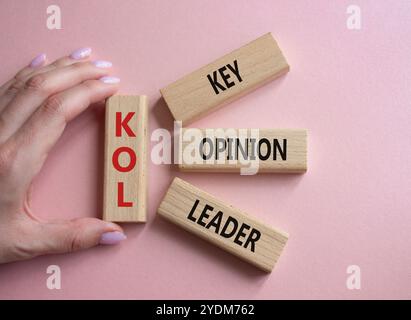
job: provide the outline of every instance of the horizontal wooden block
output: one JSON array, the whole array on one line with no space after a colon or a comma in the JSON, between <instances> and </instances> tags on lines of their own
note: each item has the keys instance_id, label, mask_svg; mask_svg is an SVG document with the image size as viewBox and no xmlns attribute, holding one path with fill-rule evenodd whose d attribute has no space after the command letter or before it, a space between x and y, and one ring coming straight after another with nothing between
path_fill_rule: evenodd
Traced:
<instances>
[{"instance_id":1,"label":"horizontal wooden block","mask_svg":"<svg viewBox=\"0 0 411 320\"><path fill-rule=\"evenodd\" d=\"M146 222L147 192L147 157L148 135L148 101L146 96L112 96L106 101L105 148L105 165L104 196L103 219L107 221L124 222Z\"/></svg>"},{"instance_id":2,"label":"horizontal wooden block","mask_svg":"<svg viewBox=\"0 0 411 320\"><path fill-rule=\"evenodd\" d=\"M307 130L297 129L207 129L185 128L180 130L179 141L179 167L181 171L216 172L237 172L242 171L251 173L298 173L307 171Z\"/></svg>"},{"instance_id":3,"label":"horizontal wooden block","mask_svg":"<svg viewBox=\"0 0 411 320\"><path fill-rule=\"evenodd\" d=\"M186 125L204 116L210 112L240 97L289 71L289 66L286 60L270 32L263 36L213 62L189 74L160 90L161 93L175 119L181 121Z\"/></svg>"},{"instance_id":4,"label":"horizontal wooden block","mask_svg":"<svg viewBox=\"0 0 411 320\"><path fill-rule=\"evenodd\" d=\"M178 178L175 178L168 190L158 209L160 215L173 223L194 234L229 252L267 272L271 272L281 253L286 243L288 238L287 234L270 227L245 213L219 200L207 193Z\"/></svg>"}]
</instances>

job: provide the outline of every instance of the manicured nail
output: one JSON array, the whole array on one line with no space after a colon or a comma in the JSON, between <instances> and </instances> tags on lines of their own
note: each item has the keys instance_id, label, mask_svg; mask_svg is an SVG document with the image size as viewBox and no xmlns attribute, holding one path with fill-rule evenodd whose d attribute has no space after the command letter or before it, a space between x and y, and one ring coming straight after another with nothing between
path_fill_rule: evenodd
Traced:
<instances>
[{"instance_id":1,"label":"manicured nail","mask_svg":"<svg viewBox=\"0 0 411 320\"><path fill-rule=\"evenodd\" d=\"M80 48L76 50L72 53L71 53L70 57L73 59L77 60L85 58L90 56L92 49L88 47L83 47L85 48Z\"/></svg>"},{"instance_id":2,"label":"manicured nail","mask_svg":"<svg viewBox=\"0 0 411 320\"><path fill-rule=\"evenodd\" d=\"M99 79L99 80L103 82L103 83L110 84L116 84L120 82L120 79L116 77L106 76L103 77Z\"/></svg>"},{"instance_id":3,"label":"manicured nail","mask_svg":"<svg viewBox=\"0 0 411 320\"><path fill-rule=\"evenodd\" d=\"M108 61L98 60L92 62L93 65L99 68L108 68L112 67L112 63Z\"/></svg>"},{"instance_id":4,"label":"manicured nail","mask_svg":"<svg viewBox=\"0 0 411 320\"><path fill-rule=\"evenodd\" d=\"M42 53L35 57L30 63L30 67L38 67L43 65L46 60L46 54Z\"/></svg>"},{"instance_id":5,"label":"manicured nail","mask_svg":"<svg viewBox=\"0 0 411 320\"><path fill-rule=\"evenodd\" d=\"M100 238L99 244L102 245L115 245L124 240L127 239L126 235L123 233L119 231L115 231L111 232L107 232L102 234Z\"/></svg>"}]
</instances>

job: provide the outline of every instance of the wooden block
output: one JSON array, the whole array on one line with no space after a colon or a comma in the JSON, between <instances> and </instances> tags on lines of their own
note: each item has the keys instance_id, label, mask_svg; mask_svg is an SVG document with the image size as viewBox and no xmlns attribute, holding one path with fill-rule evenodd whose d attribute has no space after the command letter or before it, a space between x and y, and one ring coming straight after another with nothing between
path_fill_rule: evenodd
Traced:
<instances>
[{"instance_id":1,"label":"wooden block","mask_svg":"<svg viewBox=\"0 0 411 320\"><path fill-rule=\"evenodd\" d=\"M297 129L208 129L186 128L179 131L179 167L181 171L208 172L241 172L246 174L265 173L298 173L307 171L307 130Z\"/></svg>"},{"instance_id":2,"label":"wooden block","mask_svg":"<svg viewBox=\"0 0 411 320\"><path fill-rule=\"evenodd\" d=\"M147 192L147 158L148 126L148 102L146 96L112 96L106 101L105 148L105 164L104 197L103 219L107 221L124 222L146 222Z\"/></svg>"},{"instance_id":3,"label":"wooden block","mask_svg":"<svg viewBox=\"0 0 411 320\"><path fill-rule=\"evenodd\" d=\"M219 200L207 193L178 178L175 178L168 190L158 209L158 213L169 221L229 252L267 272L271 272L281 253L286 243L288 238L287 234L270 227L245 213Z\"/></svg>"},{"instance_id":4,"label":"wooden block","mask_svg":"<svg viewBox=\"0 0 411 320\"><path fill-rule=\"evenodd\" d=\"M265 84L272 80L289 71L289 66L286 60L270 32L261 37L211 63L191 73L162 89L160 91L176 121L180 120L186 125L204 116L210 112L246 94L260 86Z\"/></svg>"}]
</instances>

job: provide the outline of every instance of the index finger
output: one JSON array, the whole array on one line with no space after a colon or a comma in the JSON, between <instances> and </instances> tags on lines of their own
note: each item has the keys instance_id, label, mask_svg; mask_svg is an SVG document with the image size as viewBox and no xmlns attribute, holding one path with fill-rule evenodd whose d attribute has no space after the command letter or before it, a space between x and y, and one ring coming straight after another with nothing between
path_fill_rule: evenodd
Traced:
<instances>
[{"instance_id":1,"label":"index finger","mask_svg":"<svg viewBox=\"0 0 411 320\"><path fill-rule=\"evenodd\" d=\"M0 87L0 113L4 108L16 95L24 86L28 79L32 76L50 71L57 68L65 67L80 61L87 61L91 54L92 48L86 47L77 49L67 56L62 57L47 65L48 60L46 54L42 53L37 56L25 67L19 71L15 76Z\"/></svg>"}]
</instances>

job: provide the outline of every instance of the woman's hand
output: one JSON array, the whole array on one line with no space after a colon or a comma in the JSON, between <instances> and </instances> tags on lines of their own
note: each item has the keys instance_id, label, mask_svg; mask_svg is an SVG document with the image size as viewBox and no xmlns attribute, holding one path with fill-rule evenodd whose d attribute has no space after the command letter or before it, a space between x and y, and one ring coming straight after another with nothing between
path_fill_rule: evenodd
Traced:
<instances>
[{"instance_id":1,"label":"woman's hand","mask_svg":"<svg viewBox=\"0 0 411 320\"><path fill-rule=\"evenodd\" d=\"M75 51L70 56L61 58L48 65L44 54L39 55L26 67L17 73L15 77L0 87L0 263L26 259L45 254L63 253L91 247L100 244L115 244L126 238L121 228L117 225L94 218L85 218L68 221L41 221L32 214L28 201L32 180L41 168L48 154L61 135L67 123L81 113L91 104L105 99L117 92L119 79L107 75L112 63L104 61L89 61L91 48L83 48Z\"/></svg>"}]
</instances>

